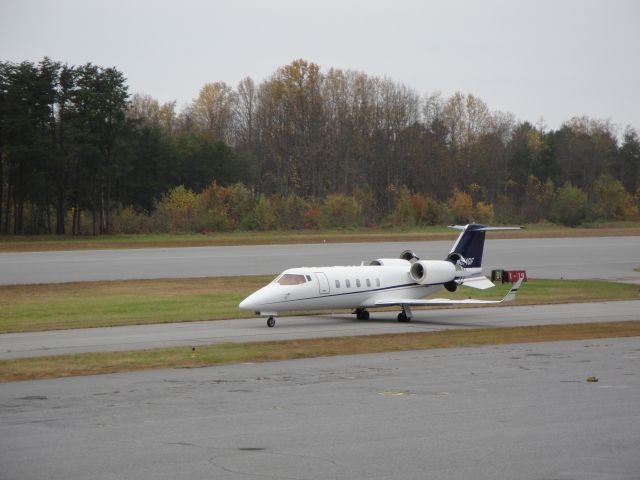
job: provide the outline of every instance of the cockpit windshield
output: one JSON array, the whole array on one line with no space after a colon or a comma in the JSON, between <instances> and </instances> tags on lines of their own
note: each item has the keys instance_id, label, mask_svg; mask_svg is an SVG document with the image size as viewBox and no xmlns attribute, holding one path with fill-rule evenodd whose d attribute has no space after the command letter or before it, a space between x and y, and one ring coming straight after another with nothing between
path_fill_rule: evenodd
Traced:
<instances>
[{"instance_id":1,"label":"cockpit windshield","mask_svg":"<svg viewBox=\"0 0 640 480\"><path fill-rule=\"evenodd\" d=\"M274 283L277 283L281 285L296 285L306 283L305 275L299 274L284 274L274 280Z\"/></svg>"}]
</instances>

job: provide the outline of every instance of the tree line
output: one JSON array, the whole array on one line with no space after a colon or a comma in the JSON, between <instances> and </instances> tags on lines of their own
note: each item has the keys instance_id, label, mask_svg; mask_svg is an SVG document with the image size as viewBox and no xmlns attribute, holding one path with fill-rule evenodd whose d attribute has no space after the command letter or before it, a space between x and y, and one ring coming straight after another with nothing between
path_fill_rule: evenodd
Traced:
<instances>
[{"instance_id":1,"label":"tree line","mask_svg":"<svg viewBox=\"0 0 640 480\"><path fill-rule=\"evenodd\" d=\"M165 231L384 225L415 225L491 218L501 222L550 220L573 225L591 220L637 219L640 194L640 138L631 126L620 133L611 121L582 117L572 118L556 130L516 119L509 113L491 110L478 96L456 93L447 98L438 93L423 95L405 85L361 72L333 69L323 72L316 64L299 59L280 68L258 85L248 76L235 87L219 82L204 85L195 99L178 112L175 102L161 103L149 96L129 93L123 72L90 64L71 66L45 58L39 64L0 62L0 233L96 234L117 231ZM178 204L186 208L177 218L194 220L183 224L172 220Z\"/></svg>"}]
</instances>

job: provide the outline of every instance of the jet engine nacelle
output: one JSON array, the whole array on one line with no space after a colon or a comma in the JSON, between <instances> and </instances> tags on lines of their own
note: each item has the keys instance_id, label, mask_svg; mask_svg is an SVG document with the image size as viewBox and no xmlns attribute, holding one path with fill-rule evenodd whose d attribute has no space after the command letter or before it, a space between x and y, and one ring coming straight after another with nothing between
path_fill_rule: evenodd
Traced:
<instances>
[{"instance_id":1,"label":"jet engine nacelle","mask_svg":"<svg viewBox=\"0 0 640 480\"><path fill-rule=\"evenodd\" d=\"M382 258L380 259L373 260L369 262L369 266L386 266L403 267L407 267L412 264L407 260L399 258Z\"/></svg>"},{"instance_id":2,"label":"jet engine nacelle","mask_svg":"<svg viewBox=\"0 0 640 480\"><path fill-rule=\"evenodd\" d=\"M409 273L412 280L422 285L429 284L441 284L453 281L456 278L457 272L455 265L448 261L426 260L428 261L419 261L412 264Z\"/></svg>"}]
</instances>

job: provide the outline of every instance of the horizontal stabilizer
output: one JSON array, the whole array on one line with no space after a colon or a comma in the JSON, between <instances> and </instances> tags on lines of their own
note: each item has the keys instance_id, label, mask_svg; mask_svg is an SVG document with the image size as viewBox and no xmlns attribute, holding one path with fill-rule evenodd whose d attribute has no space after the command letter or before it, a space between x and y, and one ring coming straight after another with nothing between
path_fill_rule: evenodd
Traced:
<instances>
[{"instance_id":1,"label":"horizontal stabilizer","mask_svg":"<svg viewBox=\"0 0 640 480\"><path fill-rule=\"evenodd\" d=\"M479 276L475 277L465 278L462 285L474 288L484 290L495 286L495 284L485 276Z\"/></svg>"},{"instance_id":2,"label":"horizontal stabilizer","mask_svg":"<svg viewBox=\"0 0 640 480\"><path fill-rule=\"evenodd\" d=\"M525 228L520 226L516 227L497 227L485 226L477 225L479 226L474 226L473 231L498 231L519 230L523 229ZM467 227L467 225L449 225L448 228L460 230L465 230Z\"/></svg>"},{"instance_id":3,"label":"horizontal stabilizer","mask_svg":"<svg viewBox=\"0 0 640 480\"><path fill-rule=\"evenodd\" d=\"M474 305L497 304L509 302L515 300L516 294L523 280L521 277L507 293L502 300L483 300L471 299L457 300L440 298L420 300L395 298L391 299L384 299L376 301L375 306L378 307L399 305L418 306L438 306L461 305Z\"/></svg>"}]
</instances>

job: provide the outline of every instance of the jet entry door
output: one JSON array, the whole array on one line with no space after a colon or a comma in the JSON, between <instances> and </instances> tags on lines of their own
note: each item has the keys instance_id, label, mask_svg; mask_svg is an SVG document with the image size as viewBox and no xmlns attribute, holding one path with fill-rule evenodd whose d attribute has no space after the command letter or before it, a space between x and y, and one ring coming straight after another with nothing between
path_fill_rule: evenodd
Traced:
<instances>
[{"instance_id":1,"label":"jet entry door","mask_svg":"<svg viewBox=\"0 0 640 480\"><path fill-rule=\"evenodd\" d=\"M326 295L330 293L330 289L329 282L326 275L322 272L314 272L317 279L318 279L319 285L319 293L322 295Z\"/></svg>"}]
</instances>

